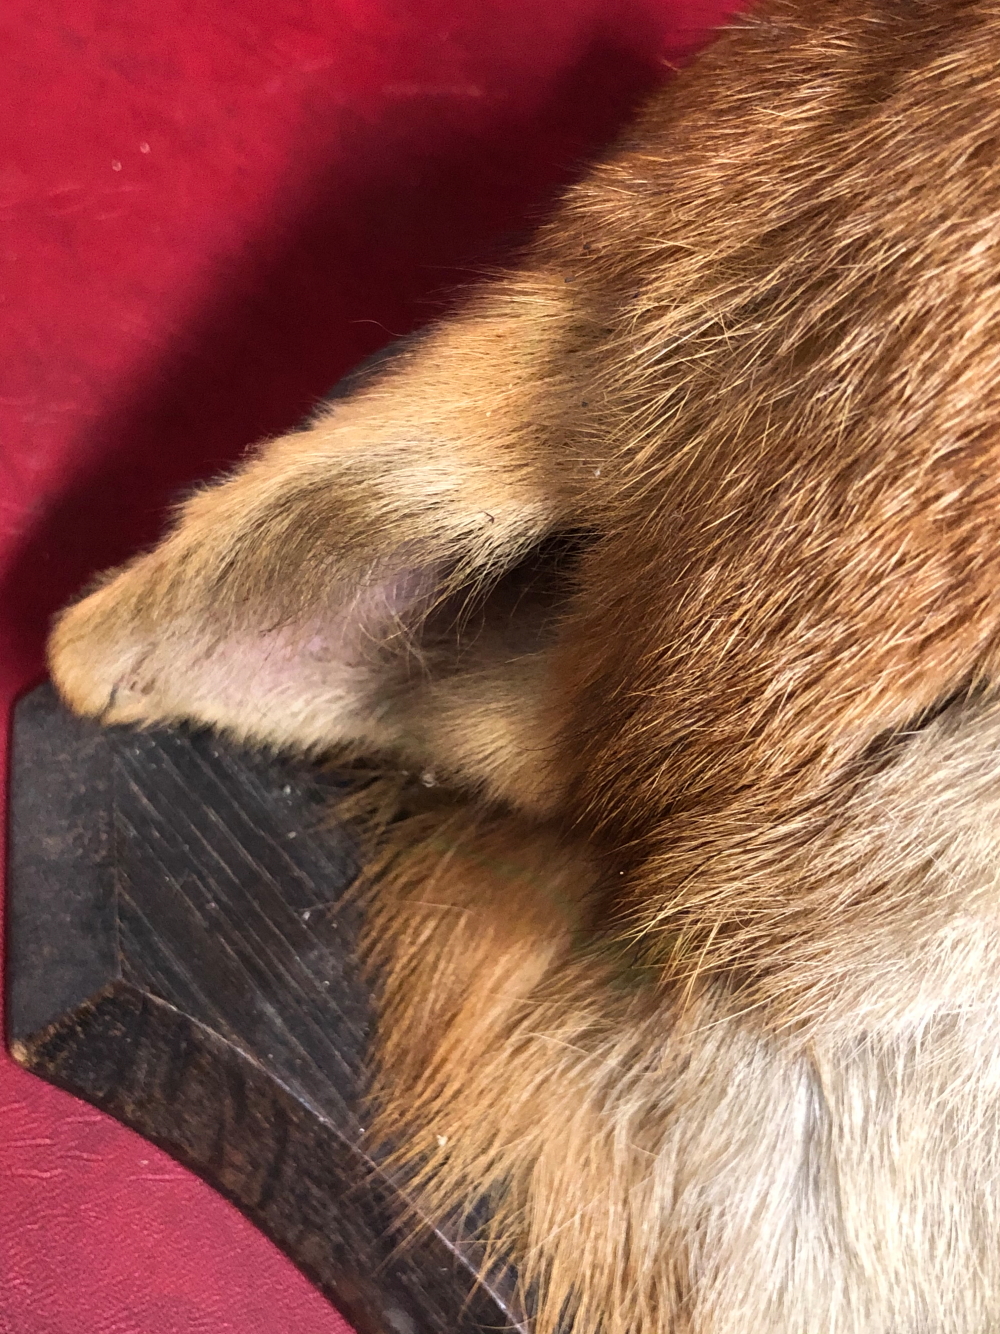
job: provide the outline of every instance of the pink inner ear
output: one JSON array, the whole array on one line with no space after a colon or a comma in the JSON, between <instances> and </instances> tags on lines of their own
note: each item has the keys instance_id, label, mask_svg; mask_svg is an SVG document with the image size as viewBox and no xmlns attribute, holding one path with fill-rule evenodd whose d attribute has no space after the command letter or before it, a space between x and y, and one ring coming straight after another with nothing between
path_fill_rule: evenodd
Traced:
<instances>
[{"instance_id":1,"label":"pink inner ear","mask_svg":"<svg viewBox=\"0 0 1000 1334\"><path fill-rule=\"evenodd\" d=\"M406 655L412 629L433 600L436 580L435 570L403 569L358 590L348 603L312 610L306 617L255 630L248 628L214 641L205 634L200 651L181 648L162 654L178 677L173 681L156 680L153 689L178 703L177 712L207 723L224 726L254 740L281 746L317 748L362 737L377 741L380 717L384 714L392 680L399 679L392 666ZM147 662L140 662L129 688L141 690Z\"/></svg>"}]
</instances>

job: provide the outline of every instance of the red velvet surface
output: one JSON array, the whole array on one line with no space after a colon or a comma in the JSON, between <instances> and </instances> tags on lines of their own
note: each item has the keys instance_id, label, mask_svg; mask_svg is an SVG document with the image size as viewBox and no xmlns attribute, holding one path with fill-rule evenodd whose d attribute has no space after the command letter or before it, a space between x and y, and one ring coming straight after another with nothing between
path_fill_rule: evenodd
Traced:
<instances>
[{"instance_id":1,"label":"red velvet surface","mask_svg":"<svg viewBox=\"0 0 1000 1334\"><path fill-rule=\"evenodd\" d=\"M594 146L606 141L669 61L684 59L733 0L209 0L51 0L5 0L0 18L0 708L40 675L47 619L91 574L156 536L172 494L233 458L258 436L290 427L359 357L433 316L445 292L497 255L498 238L524 227ZM117 1123L16 1069L0 1057L0 1334L341 1334L345 1325L283 1256L208 1187Z\"/></svg>"}]
</instances>

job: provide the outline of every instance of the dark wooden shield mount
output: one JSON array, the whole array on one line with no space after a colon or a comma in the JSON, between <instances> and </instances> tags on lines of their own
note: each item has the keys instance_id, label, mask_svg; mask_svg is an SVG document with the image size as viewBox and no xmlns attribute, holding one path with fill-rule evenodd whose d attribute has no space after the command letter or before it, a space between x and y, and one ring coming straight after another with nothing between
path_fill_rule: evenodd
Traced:
<instances>
[{"instance_id":1,"label":"dark wooden shield mount","mask_svg":"<svg viewBox=\"0 0 1000 1334\"><path fill-rule=\"evenodd\" d=\"M515 1304L508 1270L478 1284L476 1247L457 1229L415 1228L405 1192L367 1151L360 1111L370 1002L355 962L356 912L342 902L354 872L350 838L327 815L332 780L310 766L246 753L206 732L106 730L68 714L47 685L24 698L16 710L12 779L8 1041L22 1066L94 1103L164 1148L223 1192L300 1265L363 1334L443 1334L528 1327Z\"/></svg>"}]
</instances>

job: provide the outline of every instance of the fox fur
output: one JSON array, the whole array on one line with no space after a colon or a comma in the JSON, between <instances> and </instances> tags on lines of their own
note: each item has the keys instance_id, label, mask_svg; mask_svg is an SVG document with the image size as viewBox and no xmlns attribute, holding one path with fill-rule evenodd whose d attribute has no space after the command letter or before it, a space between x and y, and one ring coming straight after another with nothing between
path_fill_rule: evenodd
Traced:
<instances>
[{"instance_id":1,"label":"fox fur","mask_svg":"<svg viewBox=\"0 0 1000 1334\"><path fill-rule=\"evenodd\" d=\"M402 1149L426 1207L442 1213L487 1195L492 1242L516 1258L543 1334L982 1334L1000 1329L1000 518L1000 7L995 0L766 0L655 96L632 129L565 198L516 266L478 289L356 392L185 503L171 533L62 614L51 635L51 673L71 707L111 722L209 724L251 744L321 755L347 749L413 774L369 876L369 952L383 981L375 1053L380 1132Z\"/></svg>"}]
</instances>

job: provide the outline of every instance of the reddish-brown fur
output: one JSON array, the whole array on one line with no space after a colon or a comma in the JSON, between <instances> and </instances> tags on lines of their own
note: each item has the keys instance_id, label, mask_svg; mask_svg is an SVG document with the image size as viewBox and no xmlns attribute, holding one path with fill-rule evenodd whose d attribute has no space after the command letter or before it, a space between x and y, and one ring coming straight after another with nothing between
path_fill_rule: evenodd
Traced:
<instances>
[{"instance_id":1,"label":"reddish-brown fur","mask_svg":"<svg viewBox=\"0 0 1000 1334\"><path fill-rule=\"evenodd\" d=\"M499 278L307 431L272 443L230 480L189 500L173 533L63 615L52 636L52 674L73 707L117 721L206 721L254 743L375 754L424 778L398 794L399 820L370 877L369 947L386 977L377 1054L381 1129L401 1143L432 1208L490 1193L495 1234L539 1291L539 1334L568 1319L576 1334L872 1334L1000 1328L1000 708L994 693L1000 634L1000 8L983 0L768 0L656 97L628 136L566 199L516 271Z\"/></svg>"}]
</instances>

